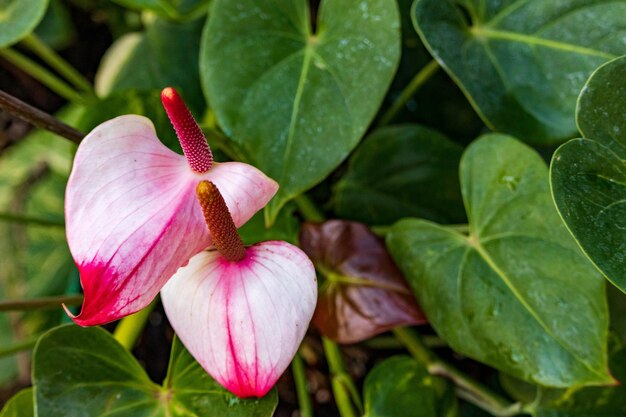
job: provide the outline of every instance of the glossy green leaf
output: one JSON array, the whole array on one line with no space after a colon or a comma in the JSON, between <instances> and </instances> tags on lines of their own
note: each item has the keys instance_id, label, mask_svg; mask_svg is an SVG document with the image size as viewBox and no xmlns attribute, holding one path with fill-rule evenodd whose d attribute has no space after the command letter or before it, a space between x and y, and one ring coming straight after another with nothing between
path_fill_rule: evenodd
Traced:
<instances>
[{"instance_id":1,"label":"glossy green leaf","mask_svg":"<svg viewBox=\"0 0 626 417\"><path fill-rule=\"evenodd\" d=\"M8 401L0 412L0 417L34 417L33 392L32 388L28 388L20 391L16 394Z\"/></svg>"},{"instance_id":2,"label":"glossy green leaf","mask_svg":"<svg viewBox=\"0 0 626 417\"><path fill-rule=\"evenodd\" d=\"M48 4L48 0L32 0L28 1L22 0L0 0L0 48L9 46L17 42L32 32L43 17L46 11Z\"/></svg>"},{"instance_id":3,"label":"glossy green leaf","mask_svg":"<svg viewBox=\"0 0 626 417\"><path fill-rule=\"evenodd\" d=\"M405 217L419 217L443 223L461 223L465 221L465 217L458 178L458 166L463 149L436 131L417 125L402 125L382 128L369 135L350 158L348 170L336 186L334 192L334 208L339 217L355 220L374 225L387 225Z\"/></svg>"},{"instance_id":4,"label":"glossy green leaf","mask_svg":"<svg viewBox=\"0 0 626 417\"><path fill-rule=\"evenodd\" d=\"M173 393L169 407L175 415L204 417L202 416L236 417L272 417L278 401L277 390L273 390L261 399L240 399L223 388L208 375L200 366L177 338L175 338L172 349L168 374L164 383L164 387Z\"/></svg>"},{"instance_id":5,"label":"glossy green leaf","mask_svg":"<svg viewBox=\"0 0 626 417\"><path fill-rule=\"evenodd\" d=\"M415 0L414 15L416 27L428 48L461 87L485 122L494 130L512 134L530 143L537 144L557 143L576 134L574 112L577 96L586 79L597 66L615 57L626 53L626 2L610 0L552 0L538 1L516 0L467 0L462 2L450 0Z\"/></svg>"},{"instance_id":6,"label":"glossy green leaf","mask_svg":"<svg viewBox=\"0 0 626 417\"><path fill-rule=\"evenodd\" d=\"M406 356L394 356L375 366L367 376L364 386L364 392L365 416L370 417L443 417L456 415L456 400L453 388L449 382L442 378L429 375L425 367L414 359Z\"/></svg>"},{"instance_id":7,"label":"glossy green leaf","mask_svg":"<svg viewBox=\"0 0 626 417\"><path fill-rule=\"evenodd\" d=\"M199 75L199 51L201 30L204 18L183 24L171 22L157 18L147 24L144 32L127 34L116 41L107 51L98 70L96 77L96 90L103 98L116 91L131 89L161 89L168 86L177 88L194 112L199 116L206 107L201 89Z\"/></svg>"},{"instance_id":8,"label":"glossy green leaf","mask_svg":"<svg viewBox=\"0 0 626 417\"><path fill-rule=\"evenodd\" d=\"M363 0L357 3L340 0L322 0L318 14L315 34L311 29L308 0L281 0L274 2L215 0L203 38L201 57L201 75L206 95L224 131L242 146L248 160L280 183L280 190L268 206L267 217L272 223L280 209L286 202L321 181L344 159L361 138L378 109L397 66L400 49L399 17L395 2L384 0Z\"/></svg>"},{"instance_id":9,"label":"glossy green leaf","mask_svg":"<svg viewBox=\"0 0 626 417\"><path fill-rule=\"evenodd\" d=\"M109 333L99 327L81 328L73 324L55 328L41 337L35 350L33 361L33 381L36 392L37 413L38 417L67 416L85 416L106 415L142 417L172 416L198 417L210 415L229 417L271 417L277 402L276 391L272 392L262 399L242 400L231 394L214 382L178 341L174 342L167 376L163 386L151 382L143 369L127 350L117 343Z\"/></svg>"},{"instance_id":10,"label":"glossy green leaf","mask_svg":"<svg viewBox=\"0 0 626 417\"><path fill-rule=\"evenodd\" d=\"M33 355L33 383L35 387L37 412L38 417L66 416L70 415L79 416L99 415L105 411L111 414L124 412L137 417L164 415L153 412L160 407L159 399L163 397L160 387L150 381L145 372L129 352L116 342L109 333L99 327L81 328L72 324L54 329L43 335L38 342Z\"/></svg>"},{"instance_id":11,"label":"glossy green leaf","mask_svg":"<svg viewBox=\"0 0 626 417\"><path fill-rule=\"evenodd\" d=\"M444 340L456 351L529 382L558 387L588 384L608 384L613 381L608 371L606 350L608 319L604 280L584 256L561 222L550 198L547 167L539 155L512 137L494 134L481 137L466 150L461 161L461 186L469 221L469 236L424 220L408 219L394 224L386 241L393 256L407 277L430 322Z\"/></svg>"},{"instance_id":12,"label":"glossy green leaf","mask_svg":"<svg viewBox=\"0 0 626 417\"><path fill-rule=\"evenodd\" d=\"M585 252L606 277L626 293L626 234L624 230L626 223L626 134L626 57L621 57L599 68L591 77L581 92L577 114L577 121L584 139L574 139L561 146L554 154L551 166L551 186L556 205L564 221Z\"/></svg>"},{"instance_id":13,"label":"glossy green leaf","mask_svg":"<svg viewBox=\"0 0 626 417\"><path fill-rule=\"evenodd\" d=\"M621 385L610 387L589 387L571 392L554 390L544 390L541 396L542 400L532 417L599 417L603 416L614 417L626 415L626 387ZM626 349L621 342L615 341L610 351L610 364L613 376L619 381L626 381Z\"/></svg>"},{"instance_id":14,"label":"glossy green leaf","mask_svg":"<svg viewBox=\"0 0 626 417\"><path fill-rule=\"evenodd\" d=\"M74 27L69 10L66 4L59 0L50 0L49 6L42 20L37 27L35 32L38 37L54 49L61 49L67 47L72 41L76 33Z\"/></svg>"}]
</instances>

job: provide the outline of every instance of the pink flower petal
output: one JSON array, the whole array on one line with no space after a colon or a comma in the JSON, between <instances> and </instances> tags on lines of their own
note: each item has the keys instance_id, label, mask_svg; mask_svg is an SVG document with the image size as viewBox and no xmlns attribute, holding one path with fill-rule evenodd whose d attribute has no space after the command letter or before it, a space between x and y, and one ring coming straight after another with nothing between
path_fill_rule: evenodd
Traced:
<instances>
[{"instance_id":1,"label":"pink flower petal","mask_svg":"<svg viewBox=\"0 0 626 417\"><path fill-rule=\"evenodd\" d=\"M149 304L171 275L194 255L210 245L211 240L195 195L195 187L200 180L207 179L215 183L221 191L237 225L242 225L271 199L277 188L275 182L253 167L239 163L216 164L205 174L194 174L183 157L168 149L158 139L151 121L141 116L127 115L106 122L95 128L83 141L78 149L66 191L66 219L68 243L80 273L85 299L81 313L72 319L80 325L94 325L109 322L137 311Z\"/></svg>"},{"instance_id":2,"label":"pink flower petal","mask_svg":"<svg viewBox=\"0 0 626 417\"><path fill-rule=\"evenodd\" d=\"M248 247L245 259L238 262L227 262L217 251L205 251L193 257L185 268L181 268L161 291L162 301L171 324L182 342L210 375L230 391L241 397L261 397L269 391L289 364L303 339L315 307L317 292L316 274L312 263L300 249L286 242L270 241Z\"/></svg>"}]
</instances>

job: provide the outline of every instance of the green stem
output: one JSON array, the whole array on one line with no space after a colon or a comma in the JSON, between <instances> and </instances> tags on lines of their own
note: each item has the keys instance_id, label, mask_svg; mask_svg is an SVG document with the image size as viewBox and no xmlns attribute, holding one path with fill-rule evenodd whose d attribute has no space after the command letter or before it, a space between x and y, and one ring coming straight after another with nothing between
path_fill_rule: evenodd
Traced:
<instances>
[{"instance_id":1,"label":"green stem","mask_svg":"<svg viewBox=\"0 0 626 417\"><path fill-rule=\"evenodd\" d=\"M426 366L429 373L433 375L441 376L451 380L456 385L457 391L457 395L465 400L498 417L505 417L518 415L523 412L523 405L520 403L511 403L461 372L449 364L441 360L426 348L419 336L413 331L408 328L397 328L393 330L396 337L402 342L413 357Z\"/></svg>"},{"instance_id":2,"label":"green stem","mask_svg":"<svg viewBox=\"0 0 626 417\"><path fill-rule=\"evenodd\" d=\"M305 219L309 221L318 222L324 222L325 218L324 214L320 211L312 200L305 194L301 194L294 199L294 200L299 210Z\"/></svg>"},{"instance_id":3,"label":"green stem","mask_svg":"<svg viewBox=\"0 0 626 417\"><path fill-rule=\"evenodd\" d=\"M0 49L0 56L21 69L64 98L70 101L84 104L86 101L84 97L70 86L49 71L30 59L16 51L10 48Z\"/></svg>"},{"instance_id":4,"label":"green stem","mask_svg":"<svg viewBox=\"0 0 626 417\"><path fill-rule=\"evenodd\" d=\"M65 227L64 222L57 221L37 218L11 213L4 213L0 212L0 221L13 223L33 225L42 226Z\"/></svg>"},{"instance_id":5,"label":"green stem","mask_svg":"<svg viewBox=\"0 0 626 417\"><path fill-rule=\"evenodd\" d=\"M42 310L59 308L63 304L67 306L72 306L79 305L83 299L83 295L78 294L76 295L67 295L46 297L31 299L12 300L0 301L0 311L13 311L36 310Z\"/></svg>"},{"instance_id":6,"label":"green stem","mask_svg":"<svg viewBox=\"0 0 626 417\"><path fill-rule=\"evenodd\" d=\"M118 324L113 334L114 338L124 347L128 350L132 350L135 345L137 340L141 334L150 315L156 304L157 300L156 298L152 303L143 309L133 314L122 319Z\"/></svg>"},{"instance_id":7,"label":"green stem","mask_svg":"<svg viewBox=\"0 0 626 417\"><path fill-rule=\"evenodd\" d=\"M32 350L35 346L40 335L37 335L21 341L16 342L13 344L0 348L0 358L10 356L20 352L28 350Z\"/></svg>"},{"instance_id":8,"label":"green stem","mask_svg":"<svg viewBox=\"0 0 626 417\"><path fill-rule=\"evenodd\" d=\"M404 89L392 105L380 119L376 127L381 127L386 125L394 119L402 108L403 108L408 100L439 70L440 66L436 60L432 60L421 69Z\"/></svg>"},{"instance_id":9,"label":"green stem","mask_svg":"<svg viewBox=\"0 0 626 417\"><path fill-rule=\"evenodd\" d=\"M292 361L292 370L295 383L298 400L300 415L302 417L313 417L313 410L311 401L308 390L305 369L304 362L299 352L298 351Z\"/></svg>"},{"instance_id":10,"label":"green stem","mask_svg":"<svg viewBox=\"0 0 626 417\"><path fill-rule=\"evenodd\" d=\"M52 68L55 70L78 88L84 91L88 94L95 97L95 93L92 84L78 71L70 64L66 61L44 42L33 33L32 33L22 40L22 44L38 56Z\"/></svg>"},{"instance_id":11,"label":"green stem","mask_svg":"<svg viewBox=\"0 0 626 417\"><path fill-rule=\"evenodd\" d=\"M350 396L350 389L345 385L345 379L341 376L346 375L340 349L337 344L322 336L323 345L331 376L331 385L338 410L341 417L357 417L358 415L353 406Z\"/></svg>"}]
</instances>

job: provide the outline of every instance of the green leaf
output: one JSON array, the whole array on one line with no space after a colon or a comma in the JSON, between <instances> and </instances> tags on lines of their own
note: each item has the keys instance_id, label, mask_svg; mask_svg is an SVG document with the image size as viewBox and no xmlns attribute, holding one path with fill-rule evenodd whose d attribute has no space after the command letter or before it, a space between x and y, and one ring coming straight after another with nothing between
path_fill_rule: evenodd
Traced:
<instances>
[{"instance_id":1,"label":"green leaf","mask_svg":"<svg viewBox=\"0 0 626 417\"><path fill-rule=\"evenodd\" d=\"M99 95L104 97L116 91L131 89L161 89L167 86L175 87L185 99L192 110L199 116L206 106L202 94L199 75L199 53L201 28L204 20L200 19L182 24L171 22L158 18L146 24L146 28L143 32L127 34L116 41L108 50L104 57L96 75L96 89Z\"/></svg>"},{"instance_id":2,"label":"green leaf","mask_svg":"<svg viewBox=\"0 0 626 417\"><path fill-rule=\"evenodd\" d=\"M197 363L178 341L174 342L167 377L162 387L152 382L137 361L108 332L98 327L82 328L72 324L53 329L41 337L35 350L33 362L33 381L35 388L38 417L67 416L126 415L137 417L175 416L196 417L211 415L230 417L271 417L277 402L277 396L275 390L262 399L244 400L236 397L217 384Z\"/></svg>"},{"instance_id":3,"label":"green leaf","mask_svg":"<svg viewBox=\"0 0 626 417\"><path fill-rule=\"evenodd\" d=\"M626 389L622 384L612 387L591 387L569 391L546 390L542 394L542 400L533 415L535 417L598 417L603 416L610 417L626 415ZM610 356L610 363L613 374L618 381L626 381L626 347L620 342L613 340Z\"/></svg>"},{"instance_id":4,"label":"green leaf","mask_svg":"<svg viewBox=\"0 0 626 417\"><path fill-rule=\"evenodd\" d=\"M50 0L49 6L42 20L37 27L35 31L37 36L54 49L61 49L67 47L73 40L76 33L68 7L60 0Z\"/></svg>"},{"instance_id":5,"label":"green leaf","mask_svg":"<svg viewBox=\"0 0 626 417\"><path fill-rule=\"evenodd\" d=\"M621 57L602 66L591 77L583 89L579 98L577 121L584 139L574 139L561 146L554 154L551 166L551 185L555 203L565 223L585 252L610 281L626 293L626 234L624 230L626 218L626 147L626 80L626 57Z\"/></svg>"},{"instance_id":6,"label":"green leaf","mask_svg":"<svg viewBox=\"0 0 626 417\"><path fill-rule=\"evenodd\" d=\"M53 329L41 337L35 349L33 359L33 382L36 394L37 413L39 417L76 415L99 415L106 411L111 414L123 411L134 416L147 416L163 414L152 414L159 406L161 391L159 386L151 382L145 372L132 356L104 330L98 327L84 328L71 324Z\"/></svg>"},{"instance_id":7,"label":"green leaf","mask_svg":"<svg viewBox=\"0 0 626 417\"><path fill-rule=\"evenodd\" d=\"M0 3L0 49L9 46L17 42L32 32L43 17L46 11L48 4L48 0L32 0L28 1L20 0L2 0Z\"/></svg>"},{"instance_id":8,"label":"green leaf","mask_svg":"<svg viewBox=\"0 0 626 417\"><path fill-rule=\"evenodd\" d=\"M440 336L456 351L529 382L556 387L590 384L608 384L614 382L608 371L606 351L608 320L604 280L584 256L561 222L550 198L547 167L539 155L508 135L485 135L468 147L461 161L461 186L469 221L470 235L466 236L452 230L424 220L406 219L395 224L388 235L387 243L393 256L407 277L429 320Z\"/></svg>"},{"instance_id":9,"label":"green leaf","mask_svg":"<svg viewBox=\"0 0 626 417\"><path fill-rule=\"evenodd\" d=\"M340 0L323 0L320 6L315 34L311 29L308 1L304 0L281 0L274 2L215 0L202 40L201 61L201 75L206 95L224 131L241 145L249 161L280 183L280 190L268 206L267 217L271 223L286 202L321 181L343 160L359 141L378 109L397 66L400 49L399 17L395 2L386 0L363 0L358 5Z\"/></svg>"},{"instance_id":10,"label":"green leaf","mask_svg":"<svg viewBox=\"0 0 626 417\"><path fill-rule=\"evenodd\" d=\"M463 223L465 219L458 178L458 166L463 149L436 131L417 125L402 125L382 128L369 135L350 158L348 170L336 186L334 192L334 208L339 217L360 221L375 225L387 225L405 217L419 217L443 223Z\"/></svg>"},{"instance_id":11,"label":"green leaf","mask_svg":"<svg viewBox=\"0 0 626 417\"><path fill-rule=\"evenodd\" d=\"M5 405L0 413L0 417L34 417L33 394L32 388L27 388L20 391L11 398Z\"/></svg>"},{"instance_id":12,"label":"green leaf","mask_svg":"<svg viewBox=\"0 0 626 417\"><path fill-rule=\"evenodd\" d=\"M394 356L375 366L366 377L364 388L365 416L370 417L438 417L453 416L457 407L453 387L443 378L429 375L425 367L414 359L406 356Z\"/></svg>"},{"instance_id":13,"label":"green leaf","mask_svg":"<svg viewBox=\"0 0 626 417\"><path fill-rule=\"evenodd\" d=\"M173 343L168 374L163 386L173 394L169 407L175 415L234 417L272 417L278 401L277 390L273 390L261 399L240 399L223 388L206 373L184 347L177 337Z\"/></svg>"},{"instance_id":14,"label":"green leaf","mask_svg":"<svg viewBox=\"0 0 626 417\"><path fill-rule=\"evenodd\" d=\"M626 2L609 0L530 1L524 0L468 0L461 2L450 0L416 0L414 7L414 22L420 35L432 54L461 87L487 125L494 130L510 133L532 144L553 144L577 134L573 115L577 96L588 75L599 65L615 57L626 53Z\"/></svg>"}]
</instances>

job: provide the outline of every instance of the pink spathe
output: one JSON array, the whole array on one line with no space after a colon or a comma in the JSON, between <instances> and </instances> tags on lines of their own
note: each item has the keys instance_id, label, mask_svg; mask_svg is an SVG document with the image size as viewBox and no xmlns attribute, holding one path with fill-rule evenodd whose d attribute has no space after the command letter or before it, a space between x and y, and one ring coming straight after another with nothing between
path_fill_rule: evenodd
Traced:
<instances>
[{"instance_id":1,"label":"pink spathe","mask_svg":"<svg viewBox=\"0 0 626 417\"><path fill-rule=\"evenodd\" d=\"M137 311L148 305L171 276L193 256L211 245L211 239L195 194L195 188L200 180L211 180L220 190L237 227L241 226L266 204L277 191L278 184L250 165L235 162L213 163L207 172L199 173L192 170L184 157L168 149L158 139L151 121L143 116L125 115L106 122L95 128L82 142L76 155L66 192L65 212L68 243L79 270L85 297L81 313L72 319L82 326L101 324L115 320Z\"/></svg>"},{"instance_id":2,"label":"pink spathe","mask_svg":"<svg viewBox=\"0 0 626 417\"><path fill-rule=\"evenodd\" d=\"M287 367L298 349L310 322L317 300L317 285L314 267L306 255L297 247L282 241L268 241L248 247L244 259L240 261L227 261L216 251L203 251L192 258L187 266L180 268L162 290L161 297L167 315L175 331L185 346L211 376L230 391L240 397L262 397L269 391Z\"/></svg>"}]
</instances>

